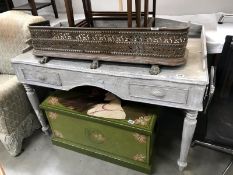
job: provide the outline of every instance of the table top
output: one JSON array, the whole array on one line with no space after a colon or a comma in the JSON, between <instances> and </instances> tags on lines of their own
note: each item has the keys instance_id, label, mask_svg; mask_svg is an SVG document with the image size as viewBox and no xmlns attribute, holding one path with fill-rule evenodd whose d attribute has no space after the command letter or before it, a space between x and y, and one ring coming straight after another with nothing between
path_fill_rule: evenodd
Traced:
<instances>
[{"instance_id":1,"label":"table top","mask_svg":"<svg viewBox=\"0 0 233 175\"><path fill-rule=\"evenodd\" d=\"M231 17L226 17L223 24L218 24L218 21L220 17L220 16L225 13L214 13L210 14L198 14L192 15L172 16L164 16L166 15L160 16L167 19L172 19L184 22L188 22L189 21L192 23L196 24L203 25L205 29L205 33L207 46L207 50L208 54L215 54L222 53L223 46L225 42L225 39L226 35L233 35L233 18Z\"/></svg>"},{"instance_id":2,"label":"table top","mask_svg":"<svg viewBox=\"0 0 233 175\"><path fill-rule=\"evenodd\" d=\"M31 51L20 55L12 59L12 63L18 63L26 65L26 64L43 67L50 68L66 70L92 73L101 74L106 74L116 76L121 76L125 77L134 78L154 80L168 81L173 82L193 84L204 85L208 84L208 72L205 65L206 63L206 57L205 52L202 47L202 39L198 38L190 38L187 47L189 51L186 65L175 67L161 67L161 72L157 75L150 75L149 72L150 66L148 65L126 64L118 63L102 62L100 67L97 69L90 69L90 61L76 60L61 59L55 58L51 59L48 63L44 64L39 64L39 57L34 56Z\"/></svg>"},{"instance_id":3,"label":"table top","mask_svg":"<svg viewBox=\"0 0 233 175\"><path fill-rule=\"evenodd\" d=\"M233 18L231 22L229 22L226 20L223 24L219 24L218 23L217 30L211 30L207 32L206 31L207 45L207 49L209 54L213 54L222 53L222 51L225 41L225 37L228 35L232 35L233 37Z\"/></svg>"}]
</instances>

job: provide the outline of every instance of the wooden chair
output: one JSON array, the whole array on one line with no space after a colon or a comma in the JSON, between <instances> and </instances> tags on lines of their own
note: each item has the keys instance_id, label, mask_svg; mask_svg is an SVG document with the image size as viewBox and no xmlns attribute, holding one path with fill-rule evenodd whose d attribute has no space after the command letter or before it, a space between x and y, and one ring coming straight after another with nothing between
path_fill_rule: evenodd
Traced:
<instances>
[{"instance_id":1,"label":"wooden chair","mask_svg":"<svg viewBox=\"0 0 233 175\"><path fill-rule=\"evenodd\" d=\"M151 14L155 20L156 10L156 0L153 0L153 10L151 11L148 10L149 2L149 0L144 0L144 12L141 12L141 0L135 0L135 2L136 12L132 12L132 0L127 0L127 12L115 12L97 11L93 11L92 8L91 4L91 0L82 0L83 4L84 12L86 20L87 23L89 27L93 27L93 19L99 18L118 19L124 19L124 18L128 19L128 27L132 27L132 19L136 19L137 28L138 27L143 27L141 26L147 27L148 25L148 15ZM64 0L65 2L66 9L68 21L70 27L74 27L77 26L74 21L73 10L72 4L72 0ZM142 26L141 21L141 16L145 17L144 18L144 23ZM82 23L78 26L83 25L81 26L86 25ZM154 23L153 21L153 25L154 27Z\"/></svg>"},{"instance_id":2,"label":"wooden chair","mask_svg":"<svg viewBox=\"0 0 233 175\"><path fill-rule=\"evenodd\" d=\"M58 14L56 6L55 0L51 0L50 2L45 2L41 3L39 2L35 2L35 0L28 0L28 3L17 7L15 7L13 1L11 0L5 0L7 7L8 10L16 10L31 11L32 15L37 16L38 16L38 14L37 10L38 10L51 5L53 9L55 16L55 18L58 18Z\"/></svg>"}]
</instances>

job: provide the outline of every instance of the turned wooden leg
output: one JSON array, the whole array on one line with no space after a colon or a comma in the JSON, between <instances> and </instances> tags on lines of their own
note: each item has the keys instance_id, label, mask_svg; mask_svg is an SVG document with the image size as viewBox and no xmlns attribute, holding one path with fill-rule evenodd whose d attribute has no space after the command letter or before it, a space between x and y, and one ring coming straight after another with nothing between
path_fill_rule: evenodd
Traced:
<instances>
[{"instance_id":1,"label":"turned wooden leg","mask_svg":"<svg viewBox=\"0 0 233 175\"><path fill-rule=\"evenodd\" d=\"M180 157L177 163L178 163L179 169L181 172L187 165L187 158L189 150L193 136L196 127L198 111L187 111L186 114L186 118L185 116L183 127L182 140L181 144Z\"/></svg>"},{"instance_id":2,"label":"turned wooden leg","mask_svg":"<svg viewBox=\"0 0 233 175\"><path fill-rule=\"evenodd\" d=\"M49 135L49 127L43 115L43 113L39 107L39 101L35 91L30 85L24 84L23 84L26 91L26 93L31 104L35 112L40 123L42 127L42 131L46 134Z\"/></svg>"}]
</instances>

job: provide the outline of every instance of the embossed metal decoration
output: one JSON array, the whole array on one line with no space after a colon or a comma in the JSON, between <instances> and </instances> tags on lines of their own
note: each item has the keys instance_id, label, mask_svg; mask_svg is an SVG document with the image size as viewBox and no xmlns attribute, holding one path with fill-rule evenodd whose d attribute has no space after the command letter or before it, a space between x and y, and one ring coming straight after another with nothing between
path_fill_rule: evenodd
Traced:
<instances>
[{"instance_id":1,"label":"embossed metal decoration","mask_svg":"<svg viewBox=\"0 0 233 175\"><path fill-rule=\"evenodd\" d=\"M60 23L59 27L41 27L34 25L30 27L32 38L32 43L35 55L44 57L40 61L41 65L49 61L49 57L67 58L89 60L93 61L89 68L94 69L99 68L99 61L121 62L139 64L150 64L151 66L149 73L154 75L159 73L160 69L158 65L175 66L185 64L187 53L186 48L188 37L188 32L189 28L186 23L170 20L156 18L156 0L153 0L152 4L147 0L144 1L144 12L141 11L142 2L139 0L135 1L135 12L133 12L132 0L127 0L127 12L118 11L93 11L92 9L91 0L82 0L85 18L76 24L74 20L73 8L71 0L65 0L66 11L67 15L68 23L65 27ZM148 8L152 5L152 11Z\"/></svg>"},{"instance_id":2,"label":"embossed metal decoration","mask_svg":"<svg viewBox=\"0 0 233 175\"><path fill-rule=\"evenodd\" d=\"M141 29L134 28L129 29L117 28L83 28L79 27L75 28L71 27L67 28L61 28L41 26L31 26L30 28L32 39L32 43L34 50L34 54L38 56L58 57L65 58L81 59L106 61L135 63L144 64L153 64L168 65L173 66L185 64L185 55L188 36L188 28L178 29L158 28L139 28Z\"/></svg>"}]
</instances>

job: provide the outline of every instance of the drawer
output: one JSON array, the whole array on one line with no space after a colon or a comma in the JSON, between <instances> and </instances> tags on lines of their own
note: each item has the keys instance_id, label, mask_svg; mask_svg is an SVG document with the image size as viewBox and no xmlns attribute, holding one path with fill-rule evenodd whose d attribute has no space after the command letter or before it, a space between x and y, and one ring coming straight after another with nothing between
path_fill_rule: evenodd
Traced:
<instances>
[{"instance_id":1,"label":"drawer","mask_svg":"<svg viewBox=\"0 0 233 175\"><path fill-rule=\"evenodd\" d=\"M42 83L47 84L58 86L61 86L62 85L60 77L61 76L57 73L53 72L49 72L41 70L38 70L22 69L23 75L25 80L30 81Z\"/></svg>"},{"instance_id":2,"label":"drawer","mask_svg":"<svg viewBox=\"0 0 233 175\"><path fill-rule=\"evenodd\" d=\"M138 84L132 84L129 84L129 94L131 97L147 99L155 100L160 101L175 103L184 104L187 102L188 92L189 92L188 88L179 88L166 86L162 86L158 85L150 86Z\"/></svg>"},{"instance_id":3,"label":"drawer","mask_svg":"<svg viewBox=\"0 0 233 175\"><path fill-rule=\"evenodd\" d=\"M105 124L89 121L68 116L60 113L52 112L47 111L46 113L53 132L53 138L57 138L69 141L70 142L78 147L81 145L85 146L87 149L92 150L95 152L112 155L110 157L116 156L131 160L140 163L149 163L150 151L151 137L131 131L116 127L110 126Z\"/></svg>"}]
</instances>

